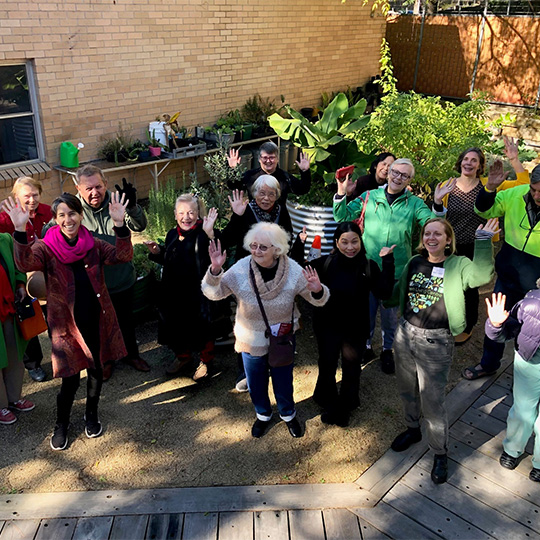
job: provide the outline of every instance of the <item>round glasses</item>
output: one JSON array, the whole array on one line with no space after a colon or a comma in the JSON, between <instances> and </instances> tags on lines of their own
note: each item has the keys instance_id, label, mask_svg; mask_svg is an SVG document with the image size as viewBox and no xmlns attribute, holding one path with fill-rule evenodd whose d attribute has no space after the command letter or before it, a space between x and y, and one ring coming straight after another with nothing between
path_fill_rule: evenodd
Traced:
<instances>
[{"instance_id":1,"label":"round glasses","mask_svg":"<svg viewBox=\"0 0 540 540\"><path fill-rule=\"evenodd\" d=\"M250 243L249 246L250 250L255 252L255 251L259 250L263 253L264 253L272 246L268 246L260 244L254 243Z\"/></svg>"}]
</instances>

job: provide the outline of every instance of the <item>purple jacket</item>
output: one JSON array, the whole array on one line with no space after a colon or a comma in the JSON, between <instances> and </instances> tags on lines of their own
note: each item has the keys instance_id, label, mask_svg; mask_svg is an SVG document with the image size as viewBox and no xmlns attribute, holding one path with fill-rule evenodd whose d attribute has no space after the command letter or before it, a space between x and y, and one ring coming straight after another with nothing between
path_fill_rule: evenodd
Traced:
<instances>
[{"instance_id":1,"label":"purple jacket","mask_svg":"<svg viewBox=\"0 0 540 540\"><path fill-rule=\"evenodd\" d=\"M516 349L524 360L530 361L540 347L540 289L535 289L526 293L524 299L515 304L511 310L508 318L502 326L497 328L493 326L488 318L485 324L485 330L487 337L495 341L503 342L516 337Z\"/></svg>"}]
</instances>

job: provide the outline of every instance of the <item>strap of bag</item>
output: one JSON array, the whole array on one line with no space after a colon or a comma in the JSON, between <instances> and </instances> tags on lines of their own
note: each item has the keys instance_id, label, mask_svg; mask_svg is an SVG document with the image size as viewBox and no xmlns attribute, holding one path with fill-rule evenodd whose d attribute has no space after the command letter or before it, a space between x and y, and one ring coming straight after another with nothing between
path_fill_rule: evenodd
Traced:
<instances>
[{"instance_id":1,"label":"strap of bag","mask_svg":"<svg viewBox=\"0 0 540 540\"><path fill-rule=\"evenodd\" d=\"M250 262L249 266L250 276L250 280L256 295L256 296L262 316L268 331L269 335L271 334L271 330L260 296L256 283L254 274L253 269ZM293 307L291 321L291 325L294 330L294 300L293 302Z\"/></svg>"},{"instance_id":2,"label":"strap of bag","mask_svg":"<svg viewBox=\"0 0 540 540\"><path fill-rule=\"evenodd\" d=\"M359 218L355 221L358 225L362 233L364 232L364 228L365 214L367 206L367 204L369 200L370 191L367 191L366 198L365 198L361 213Z\"/></svg>"}]
</instances>

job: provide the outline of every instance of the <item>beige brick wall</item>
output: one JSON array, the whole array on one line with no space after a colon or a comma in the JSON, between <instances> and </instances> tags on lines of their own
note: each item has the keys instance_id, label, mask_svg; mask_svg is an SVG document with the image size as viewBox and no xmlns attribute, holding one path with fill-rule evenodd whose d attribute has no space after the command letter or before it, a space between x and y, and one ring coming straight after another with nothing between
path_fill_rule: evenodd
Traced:
<instances>
[{"instance_id":1,"label":"beige brick wall","mask_svg":"<svg viewBox=\"0 0 540 540\"><path fill-rule=\"evenodd\" d=\"M59 143L65 140L83 141L87 147L81 153L81 160L94 160L100 137L114 134L120 122L131 127L136 136L143 138L145 126L159 114L181 110L180 125L212 124L223 112L241 107L247 98L258 92L263 96L278 99L281 94L296 108L317 105L321 92L364 84L368 78L378 72L379 49L386 22L380 13L370 17L370 7L362 7L360 0L350 0L342 5L340 0L185 0L78 0L41 1L3 0L0 10L0 62L34 60L47 162L53 164L59 163ZM46 199L51 200L60 190L55 172L46 177ZM152 178L141 170L137 175L138 188L144 193ZM177 175L184 165L191 169L192 163L170 166L168 174ZM0 198L5 195L7 186L0 184Z\"/></svg>"}]
</instances>

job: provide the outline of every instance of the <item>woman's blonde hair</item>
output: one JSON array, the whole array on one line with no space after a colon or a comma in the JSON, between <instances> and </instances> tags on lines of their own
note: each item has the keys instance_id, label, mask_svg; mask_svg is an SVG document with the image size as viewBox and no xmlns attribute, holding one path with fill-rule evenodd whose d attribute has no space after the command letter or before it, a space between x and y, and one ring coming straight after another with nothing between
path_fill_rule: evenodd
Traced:
<instances>
[{"instance_id":1,"label":"woman's blonde hair","mask_svg":"<svg viewBox=\"0 0 540 540\"><path fill-rule=\"evenodd\" d=\"M186 203L191 204L196 206L198 213L199 218L206 217L207 213L206 207L204 202L201 198L194 194L187 193L181 195L177 198L175 202L175 206L174 210L176 215L176 209L179 203Z\"/></svg>"},{"instance_id":2,"label":"woman's blonde hair","mask_svg":"<svg viewBox=\"0 0 540 540\"><path fill-rule=\"evenodd\" d=\"M37 189L40 195L42 194L42 185L40 181L28 176L24 176L16 179L15 183L13 184L11 193L13 197L17 196L18 191L21 186L27 185Z\"/></svg>"},{"instance_id":3,"label":"woman's blonde hair","mask_svg":"<svg viewBox=\"0 0 540 540\"><path fill-rule=\"evenodd\" d=\"M253 225L246 234L244 238L243 246L246 251L250 251L250 244L254 242L257 239L267 244L276 248L275 252L277 256L288 253L289 247L290 234L280 226L274 223L264 222L260 222Z\"/></svg>"},{"instance_id":4,"label":"woman's blonde hair","mask_svg":"<svg viewBox=\"0 0 540 540\"><path fill-rule=\"evenodd\" d=\"M427 252L423 244L423 236L427 225L434 223L440 223L443 225L445 234L450 240L449 248L449 252L444 251L446 255L454 254L456 251L456 245L455 234L452 226L447 220L443 218L438 217L436 218L432 218L425 222L421 230L419 244L416 250L423 256L427 256Z\"/></svg>"}]
</instances>

